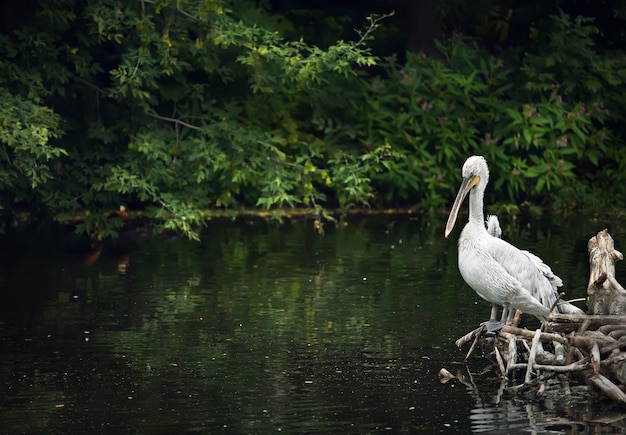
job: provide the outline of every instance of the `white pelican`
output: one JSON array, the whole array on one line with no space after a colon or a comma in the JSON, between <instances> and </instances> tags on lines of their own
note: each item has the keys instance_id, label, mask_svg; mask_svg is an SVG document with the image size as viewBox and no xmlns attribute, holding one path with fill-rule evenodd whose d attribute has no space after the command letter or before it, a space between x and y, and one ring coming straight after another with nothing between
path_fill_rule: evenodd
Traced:
<instances>
[{"instance_id":1,"label":"white pelican","mask_svg":"<svg viewBox=\"0 0 626 435\"><path fill-rule=\"evenodd\" d=\"M454 226L461 205L469 192L469 220L462 231L458 243L458 266L463 279L479 296L491 303L503 307L501 321L496 321L493 314L488 322L483 323L489 331L497 331L504 325L510 308L514 308L533 315L543 323L547 321L550 309L557 297L557 287L563 283L540 258L526 251L522 251L505 241L489 233L486 226L483 211L483 199L489 176L488 165L482 156L473 156L467 159L462 169L463 180L450 213L445 230L445 237L448 237ZM490 222L492 234L502 234L496 217L495 222ZM561 311L574 311L582 313L580 309L569 304L570 310L561 307Z\"/></svg>"}]
</instances>

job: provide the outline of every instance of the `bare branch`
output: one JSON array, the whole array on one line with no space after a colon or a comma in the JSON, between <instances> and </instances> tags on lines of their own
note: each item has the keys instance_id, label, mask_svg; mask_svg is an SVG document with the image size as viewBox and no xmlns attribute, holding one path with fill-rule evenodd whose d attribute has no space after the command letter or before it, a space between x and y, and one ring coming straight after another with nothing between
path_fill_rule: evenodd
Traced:
<instances>
[{"instance_id":1,"label":"bare branch","mask_svg":"<svg viewBox=\"0 0 626 435\"><path fill-rule=\"evenodd\" d=\"M143 111L143 113L150 117L152 117L156 119L162 120L174 123L177 125L179 125L195 130L199 131L201 128L197 126L187 123L179 119L175 118L167 117L156 114Z\"/></svg>"}]
</instances>

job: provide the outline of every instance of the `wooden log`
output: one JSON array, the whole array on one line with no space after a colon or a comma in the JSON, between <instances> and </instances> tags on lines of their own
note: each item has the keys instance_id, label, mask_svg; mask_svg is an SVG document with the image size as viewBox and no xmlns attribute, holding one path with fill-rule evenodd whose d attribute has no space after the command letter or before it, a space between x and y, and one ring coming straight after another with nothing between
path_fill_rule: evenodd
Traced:
<instances>
[{"instance_id":1,"label":"wooden log","mask_svg":"<svg viewBox=\"0 0 626 435\"><path fill-rule=\"evenodd\" d=\"M601 374L595 374L593 371L589 370L583 372L583 377L586 382L590 385L598 389L603 392L606 396L620 404L626 407L626 395L623 391L607 378Z\"/></svg>"},{"instance_id":2,"label":"wooden log","mask_svg":"<svg viewBox=\"0 0 626 435\"><path fill-rule=\"evenodd\" d=\"M608 366L618 364L622 362L626 362L626 353L622 352L620 353L616 353L607 358L603 360L602 359L601 365L604 366ZM622 383L626 384L626 381Z\"/></svg>"},{"instance_id":3,"label":"wooden log","mask_svg":"<svg viewBox=\"0 0 626 435\"><path fill-rule=\"evenodd\" d=\"M598 346L596 342L592 347L591 352L591 360L592 366L594 373L598 374L599 372L601 360L600 351Z\"/></svg>"},{"instance_id":4,"label":"wooden log","mask_svg":"<svg viewBox=\"0 0 626 435\"><path fill-rule=\"evenodd\" d=\"M517 359L517 348L516 337L512 334L504 332L502 334L507 340L507 352L508 350L507 358L506 371L505 376L511 370L516 363Z\"/></svg>"},{"instance_id":5,"label":"wooden log","mask_svg":"<svg viewBox=\"0 0 626 435\"><path fill-rule=\"evenodd\" d=\"M535 363L536 354L539 346L540 346L541 332L538 328L535 332L533 337L532 344L528 360L528 364L524 384L530 383L533 371L533 367Z\"/></svg>"},{"instance_id":6,"label":"wooden log","mask_svg":"<svg viewBox=\"0 0 626 435\"><path fill-rule=\"evenodd\" d=\"M591 321L587 319L585 319L576 332L576 335L582 335L588 330L591 325Z\"/></svg>"},{"instance_id":7,"label":"wooden log","mask_svg":"<svg viewBox=\"0 0 626 435\"><path fill-rule=\"evenodd\" d=\"M558 365L565 365L566 361L567 351L564 345L560 343L556 342L553 343L554 347L555 363Z\"/></svg>"},{"instance_id":8,"label":"wooden log","mask_svg":"<svg viewBox=\"0 0 626 435\"><path fill-rule=\"evenodd\" d=\"M621 329L626 325L618 324L606 324L597 328L597 331L603 334L608 335L610 336L613 331Z\"/></svg>"},{"instance_id":9,"label":"wooden log","mask_svg":"<svg viewBox=\"0 0 626 435\"><path fill-rule=\"evenodd\" d=\"M572 346L576 347L580 349L590 349L597 343L604 347L615 344L616 340L604 334L600 333L596 331L587 331L583 336L576 335L572 335L568 336L568 344Z\"/></svg>"},{"instance_id":10,"label":"wooden log","mask_svg":"<svg viewBox=\"0 0 626 435\"><path fill-rule=\"evenodd\" d=\"M500 371L502 377L506 377L506 370L505 368L503 359L497 345L494 349L494 350Z\"/></svg>"},{"instance_id":11,"label":"wooden log","mask_svg":"<svg viewBox=\"0 0 626 435\"><path fill-rule=\"evenodd\" d=\"M504 325L501 331L520 336L527 338L532 340L536 335L536 331L532 331L507 325ZM543 333L538 334L542 341L550 342L555 341L564 344L569 344L566 338L558 334L541 332Z\"/></svg>"},{"instance_id":12,"label":"wooden log","mask_svg":"<svg viewBox=\"0 0 626 435\"><path fill-rule=\"evenodd\" d=\"M463 347L465 344L476 339L477 336L483 331L484 327L482 324L481 326L473 330L462 337L456 340L455 344L459 348Z\"/></svg>"},{"instance_id":13,"label":"wooden log","mask_svg":"<svg viewBox=\"0 0 626 435\"><path fill-rule=\"evenodd\" d=\"M550 318L553 322L565 323L582 324L582 322L587 321L591 323L590 327L608 324L622 324L626 325L626 315L602 314L591 313L587 315L557 314L552 314Z\"/></svg>"},{"instance_id":14,"label":"wooden log","mask_svg":"<svg viewBox=\"0 0 626 435\"><path fill-rule=\"evenodd\" d=\"M589 368L589 363L581 363L577 362L572 364L564 365L553 365L535 364L533 369L538 370L550 371L560 373L569 373L577 371L581 371Z\"/></svg>"},{"instance_id":15,"label":"wooden log","mask_svg":"<svg viewBox=\"0 0 626 435\"><path fill-rule=\"evenodd\" d=\"M613 343L604 344L600 351L601 354L604 355L608 354L614 351L615 349L619 349L623 347L626 347L626 339L621 339L621 340L613 342Z\"/></svg>"},{"instance_id":16,"label":"wooden log","mask_svg":"<svg viewBox=\"0 0 626 435\"><path fill-rule=\"evenodd\" d=\"M607 373L609 377L616 380L622 385L626 385L626 353L622 352L613 355L601 361L602 371Z\"/></svg>"},{"instance_id":17,"label":"wooden log","mask_svg":"<svg viewBox=\"0 0 626 435\"><path fill-rule=\"evenodd\" d=\"M624 337L626 337L626 327L622 327L614 330L607 334L608 336L617 340L621 340Z\"/></svg>"},{"instance_id":18,"label":"wooden log","mask_svg":"<svg viewBox=\"0 0 626 435\"><path fill-rule=\"evenodd\" d=\"M614 248L614 241L606 229L600 232L589 240L588 245L590 268L590 273L587 291L589 313L597 315L622 315L626 314L626 291L615 279L615 261L623 259L623 255Z\"/></svg>"},{"instance_id":19,"label":"wooden log","mask_svg":"<svg viewBox=\"0 0 626 435\"><path fill-rule=\"evenodd\" d=\"M611 364L608 368L609 372L620 382L622 386L626 384L626 361L622 360Z\"/></svg>"}]
</instances>

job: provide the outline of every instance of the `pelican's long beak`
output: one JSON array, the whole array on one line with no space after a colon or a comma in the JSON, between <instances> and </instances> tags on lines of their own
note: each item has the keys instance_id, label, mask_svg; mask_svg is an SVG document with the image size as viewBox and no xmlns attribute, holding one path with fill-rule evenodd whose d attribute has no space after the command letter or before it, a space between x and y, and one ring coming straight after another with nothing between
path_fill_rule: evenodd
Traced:
<instances>
[{"instance_id":1,"label":"pelican's long beak","mask_svg":"<svg viewBox=\"0 0 626 435\"><path fill-rule=\"evenodd\" d=\"M453 205L446 225L445 232L445 237L447 238L451 232L455 224L459 210L465 198L471 189L477 185L480 180L480 176L477 175L472 177L464 178L457 194L455 201Z\"/></svg>"}]
</instances>

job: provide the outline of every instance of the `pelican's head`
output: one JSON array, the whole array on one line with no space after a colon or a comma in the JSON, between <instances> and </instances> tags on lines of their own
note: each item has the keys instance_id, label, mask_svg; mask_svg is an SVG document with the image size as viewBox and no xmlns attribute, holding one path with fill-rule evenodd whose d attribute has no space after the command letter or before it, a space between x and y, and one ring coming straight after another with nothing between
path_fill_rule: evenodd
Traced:
<instances>
[{"instance_id":1,"label":"pelican's head","mask_svg":"<svg viewBox=\"0 0 626 435\"><path fill-rule=\"evenodd\" d=\"M462 175L463 179L450 213L445 230L445 237L447 238L453 228L456 221L459 209L465 198L472 188L480 185L484 189L488 181L489 175L488 167L485 159L481 156L472 156L467 159L462 168Z\"/></svg>"},{"instance_id":2,"label":"pelican's head","mask_svg":"<svg viewBox=\"0 0 626 435\"><path fill-rule=\"evenodd\" d=\"M487 227L487 232L492 236L497 238L501 238L502 234L502 230L500 226L499 221L496 215L491 215L487 217L486 225Z\"/></svg>"}]
</instances>

